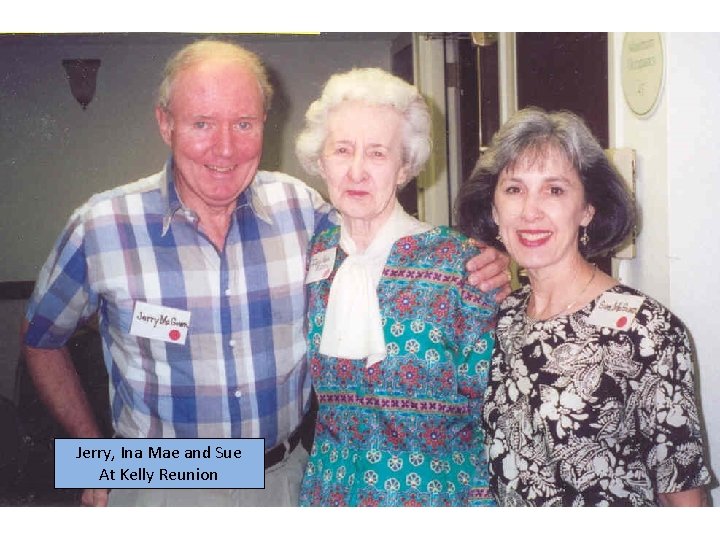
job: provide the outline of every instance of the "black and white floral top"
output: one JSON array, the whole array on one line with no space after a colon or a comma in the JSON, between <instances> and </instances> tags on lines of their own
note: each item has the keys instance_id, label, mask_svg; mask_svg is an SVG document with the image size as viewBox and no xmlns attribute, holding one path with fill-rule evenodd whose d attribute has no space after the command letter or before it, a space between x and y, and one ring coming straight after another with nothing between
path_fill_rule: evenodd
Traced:
<instances>
[{"instance_id":1,"label":"black and white floral top","mask_svg":"<svg viewBox=\"0 0 720 540\"><path fill-rule=\"evenodd\" d=\"M525 313L530 290L527 286L508 297L500 309L491 376L486 395L484 413L492 490L501 505L572 506L657 506L659 493L683 491L710 483L710 473L704 464L701 428L695 397L691 348L687 332L680 320L656 301L629 287L617 285L609 292L642 296L644 301L626 332L593 325L587 321L598 299L572 314L543 321L531 320Z\"/></svg>"}]
</instances>

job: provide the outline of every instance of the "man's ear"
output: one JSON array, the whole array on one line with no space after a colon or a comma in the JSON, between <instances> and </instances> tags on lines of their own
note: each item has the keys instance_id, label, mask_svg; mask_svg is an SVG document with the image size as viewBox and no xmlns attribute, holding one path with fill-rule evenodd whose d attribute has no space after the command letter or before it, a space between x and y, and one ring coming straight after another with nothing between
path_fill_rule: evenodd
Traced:
<instances>
[{"instance_id":1,"label":"man's ear","mask_svg":"<svg viewBox=\"0 0 720 540\"><path fill-rule=\"evenodd\" d=\"M167 145L171 146L173 126L173 118L169 111L164 107L158 106L155 110L155 114L161 136Z\"/></svg>"}]
</instances>

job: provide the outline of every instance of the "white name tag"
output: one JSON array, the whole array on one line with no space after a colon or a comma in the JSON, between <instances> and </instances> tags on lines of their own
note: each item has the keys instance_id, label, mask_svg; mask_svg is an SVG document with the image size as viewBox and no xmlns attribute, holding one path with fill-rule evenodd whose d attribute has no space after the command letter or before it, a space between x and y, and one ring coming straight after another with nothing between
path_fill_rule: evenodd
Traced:
<instances>
[{"instance_id":1,"label":"white name tag","mask_svg":"<svg viewBox=\"0 0 720 540\"><path fill-rule=\"evenodd\" d=\"M337 249L336 247L325 250L315 254L310 261L305 283L308 284L327 279L332 272L335 264Z\"/></svg>"},{"instance_id":2,"label":"white name tag","mask_svg":"<svg viewBox=\"0 0 720 540\"><path fill-rule=\"evenodd\" d=\"M605 292L597 302L595 307L589 317L588 322L594 325L606 327L618 330L628 330L644 300L641 296Z\"/></svg>"},{"instance_id":3,"label":"white name tag","mask_svg":"<svg viewBox=\"0 0 720 540\"><path fill-rule=\"evenodd\" d=\"M137 301L135 305L130 331L131 335L170 342L185 345L190 320L191 312Z\"/></svg>"}]
</instances>

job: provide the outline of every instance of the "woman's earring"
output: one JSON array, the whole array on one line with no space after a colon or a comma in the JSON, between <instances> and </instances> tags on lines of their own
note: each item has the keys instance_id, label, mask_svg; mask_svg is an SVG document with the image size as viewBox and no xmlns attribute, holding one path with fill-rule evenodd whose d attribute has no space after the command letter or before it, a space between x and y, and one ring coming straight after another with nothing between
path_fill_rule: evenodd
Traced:
<instances>
[{"instance_id":1,"label":"woman's earring","mask_svg":"<svg viewBox=\"0 0 720 540\"><path fill-rule=\"evenodd\" d=\"M499 243L504 245L504 243L501 234L498 232L497 236L496 234L496 239Z\"/></svg>"},{"instance_id":2,"label":"woman's earring","mask_svg":"<svg viewBox=\"0 0 720 540\"><path fill-rule=\"evenodd\" d=\"M588 234L587 231L587 227L583 227L583 231L580 240L581 243L585 248L588 244L590 239Z\"/></svg>"}]
</instances>

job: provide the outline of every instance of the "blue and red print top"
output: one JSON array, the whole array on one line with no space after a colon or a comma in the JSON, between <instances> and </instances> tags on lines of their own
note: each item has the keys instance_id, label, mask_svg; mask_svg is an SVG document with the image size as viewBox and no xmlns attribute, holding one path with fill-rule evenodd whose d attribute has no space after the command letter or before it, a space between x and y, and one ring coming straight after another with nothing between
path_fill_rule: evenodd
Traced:
<instances>
[{"instance_id":1,"label":"blue and red print top","mask_svg":"<svg viewBox=\"0 0 720 540\"><path fill-rule=\"evenodd\" d=\"M320 233L312 244L311 255L337 246L335 269L328 279L308 285L309 360L312 378L320 404L314 444L301 489L301 505L377 505L396 506L491 505L481 424L481 409L494 342L495 312L494 293L483 293L466 282L465 262L479 251L465 237L443 226L395 242L377 288L388 356L380 362L366 368L366 361L325 357L318 352L329 293L336 271L347 255L339 247L339 226Z\"/></svg>"}]
</instances>

